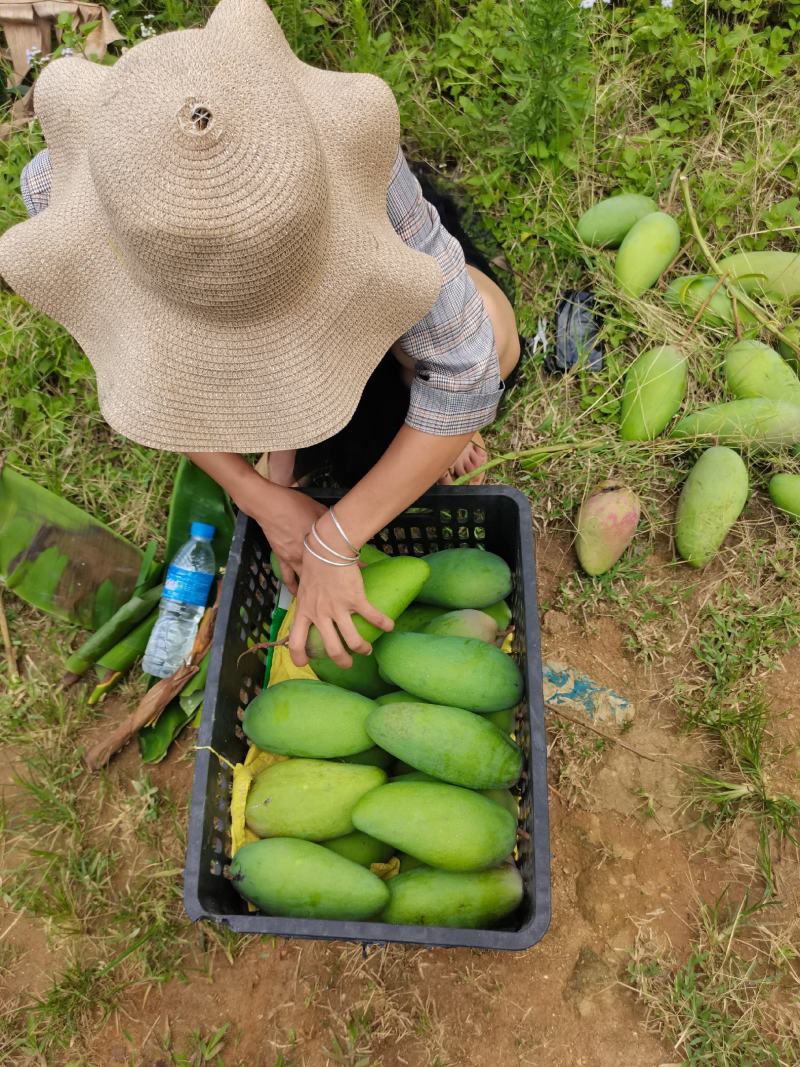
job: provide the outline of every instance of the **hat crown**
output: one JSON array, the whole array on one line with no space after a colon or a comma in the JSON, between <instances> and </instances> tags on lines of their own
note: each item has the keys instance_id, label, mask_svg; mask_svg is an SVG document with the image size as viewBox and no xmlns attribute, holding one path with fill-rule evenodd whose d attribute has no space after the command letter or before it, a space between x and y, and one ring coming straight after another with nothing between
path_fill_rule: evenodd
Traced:
<instances>
[{"instance_id":1,"label":"hat crown","mask_svg":"<svg viewBox=\"0 0 800 1067\"><path fill-rule=\"evenodd\" d=\"M257 75L250 78L240 56L234 75L224 48L203 38L202 31L181 31L184 48L161 55L167 36L140 43L110 70L99 95L95 121L90 125L89 166L118 253L142 284L197 309L240 314L263 300L286 309L294 294L313 283L327 229L329 194L325 160L316 127L279 54L261 62ZM164 77L165 62L169 62L169 78Z\"/></svg>"}]
</instances>

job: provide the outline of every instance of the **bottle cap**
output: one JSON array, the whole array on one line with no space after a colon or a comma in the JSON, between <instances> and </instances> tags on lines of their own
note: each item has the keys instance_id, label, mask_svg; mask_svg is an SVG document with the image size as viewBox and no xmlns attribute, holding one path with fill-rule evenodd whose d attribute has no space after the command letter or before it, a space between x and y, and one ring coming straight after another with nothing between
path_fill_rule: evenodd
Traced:
<instances>
[{"instance_id":1,"label":"bottle cap","mask_svg":"<svg viewBox=\"0 0 800 1067\"><path fill-rule=\"evenodd\" d=\"M202 522L191 522L191 537L206 540L212 540L216 532L216 528L210 524Z\"/></svg>"}]
</instances>

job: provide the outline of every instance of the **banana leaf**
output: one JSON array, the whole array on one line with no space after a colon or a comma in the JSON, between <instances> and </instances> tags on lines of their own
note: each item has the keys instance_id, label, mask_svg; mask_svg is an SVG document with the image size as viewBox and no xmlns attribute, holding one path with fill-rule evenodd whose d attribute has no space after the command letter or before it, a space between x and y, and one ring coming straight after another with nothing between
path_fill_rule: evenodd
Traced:
<instances>
[{"instance_id":1,"label":"banana leaf","mask_svg":"<svg viewBox=\"0 0 800 1067\"><path fill-rule=\"evenodd\" d=\"M86 629L95 630L109 620L119 608L131 598L140 572L143 554L138 548L84 511L0 462L0 576L8 588L28 603L50 614Z\"/></svg>"},{"instance_id":2,"label":"banana leaf","mask_svg":"<svg viewBox=\"0 0 800 1067\"><path fill-rule=\"evenodd\" d=\"M216 533L212 544L218 569L226 564L235 525L235 517L229 496L217 483L183 455L179 463L174 483L167 528L167 543L165 557L168 564L190 536L191 523L197 521L215 525Z\"/></svg>"}]
</instances>

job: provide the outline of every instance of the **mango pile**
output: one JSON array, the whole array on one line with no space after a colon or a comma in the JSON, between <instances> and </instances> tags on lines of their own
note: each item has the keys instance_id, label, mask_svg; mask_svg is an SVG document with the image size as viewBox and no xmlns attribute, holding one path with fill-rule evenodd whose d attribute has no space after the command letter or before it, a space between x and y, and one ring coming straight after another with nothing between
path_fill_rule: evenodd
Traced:
<instances>
[{"instance_id":1,"label":"mango pile","mask_svg":"<svg viewBox=\"0 0 800 1067\"><path fill-rule=\"evenodd\" d=\"M520 906L524 885L513 858L517 838L518 804L511 790L522 776L525 756L511 736L524 682L516 662L497 645L509 634L512 576L504 559L478 548L449 549L424 557L388 557L372 547L365 555L364 583L369 601L395 621L394 631L380 635L357 615L353 623L373 645L372 656L353 656L353 666L345 671L326 658L318 634L308 637L315 679L291 679L269 686L249 703L242 722L246 737L257 750L279 756L252 781L244 810L247 826L259 839L239 847L229 868L233 885L244 898L268 914L278 916L472 928L494 926Z\"/></svg>"},{"instance_id":2,"label":"mango pile","mask_svg":"<svg viewBox=\"0 0 800 1067\"><path fill-rule=\"evenodd\" d=\"M684 415L671 429L669 436L690 442L698 438L712 444L699 457L683 487L676 509L675 542L679 556L695 568L705 566L715 555L746 505L749 493L748 469L737 449L759 449L771 452L800 446L800 384L797 353L782 341L779 352L752 336L761 328L754 314L731 298L719 278L699 274L674 279L664 293L667 304L715 325L736 328L737 340L728 348L724 360L725 387L733 399ZM584 243L603 248L619 247L615 261L615 276L622 291L636 298L656 283L678 254L681 234L673 218L659 211L650 197L622 193L595 204L578 220L577 231ZM650 441L667 430L683 404L688 384L688 356L675 345L663 344L641 353L628 368L621 397L620 436L626 441ZM635 534L640 512L638 497L627 487L608 481L591 493L578 511L576 550L581 567L590 575L602 575L619 560ZM769 250L731 255L720 262L719 267L747 296L762 296L790 305L800 301L800 254ZM768 491L775 506L789 514L800 518L800 475L779 472L772 477ZM795 343L800 339L800 323L784 327L783 336Z\"/></svg>"}]
</instances>

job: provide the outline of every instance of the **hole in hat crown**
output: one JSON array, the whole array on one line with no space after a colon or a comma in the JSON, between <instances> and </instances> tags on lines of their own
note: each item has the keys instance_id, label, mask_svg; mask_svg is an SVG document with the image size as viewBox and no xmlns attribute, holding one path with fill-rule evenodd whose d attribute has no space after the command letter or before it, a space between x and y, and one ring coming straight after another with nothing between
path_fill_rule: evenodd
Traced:
<instances>
[{"instance_id":1,"label":"hole in hat crown","mask_svg":"<svg viewBox=\"0 0 800 1067\"><path fill-rule=\"evenodd\" d=\"M194 128L198 132L202 132L212 123L213 116L209 109L202 105L197 105L192 110L190 116L190 120Z\"/></svg>"}]
</instances>

